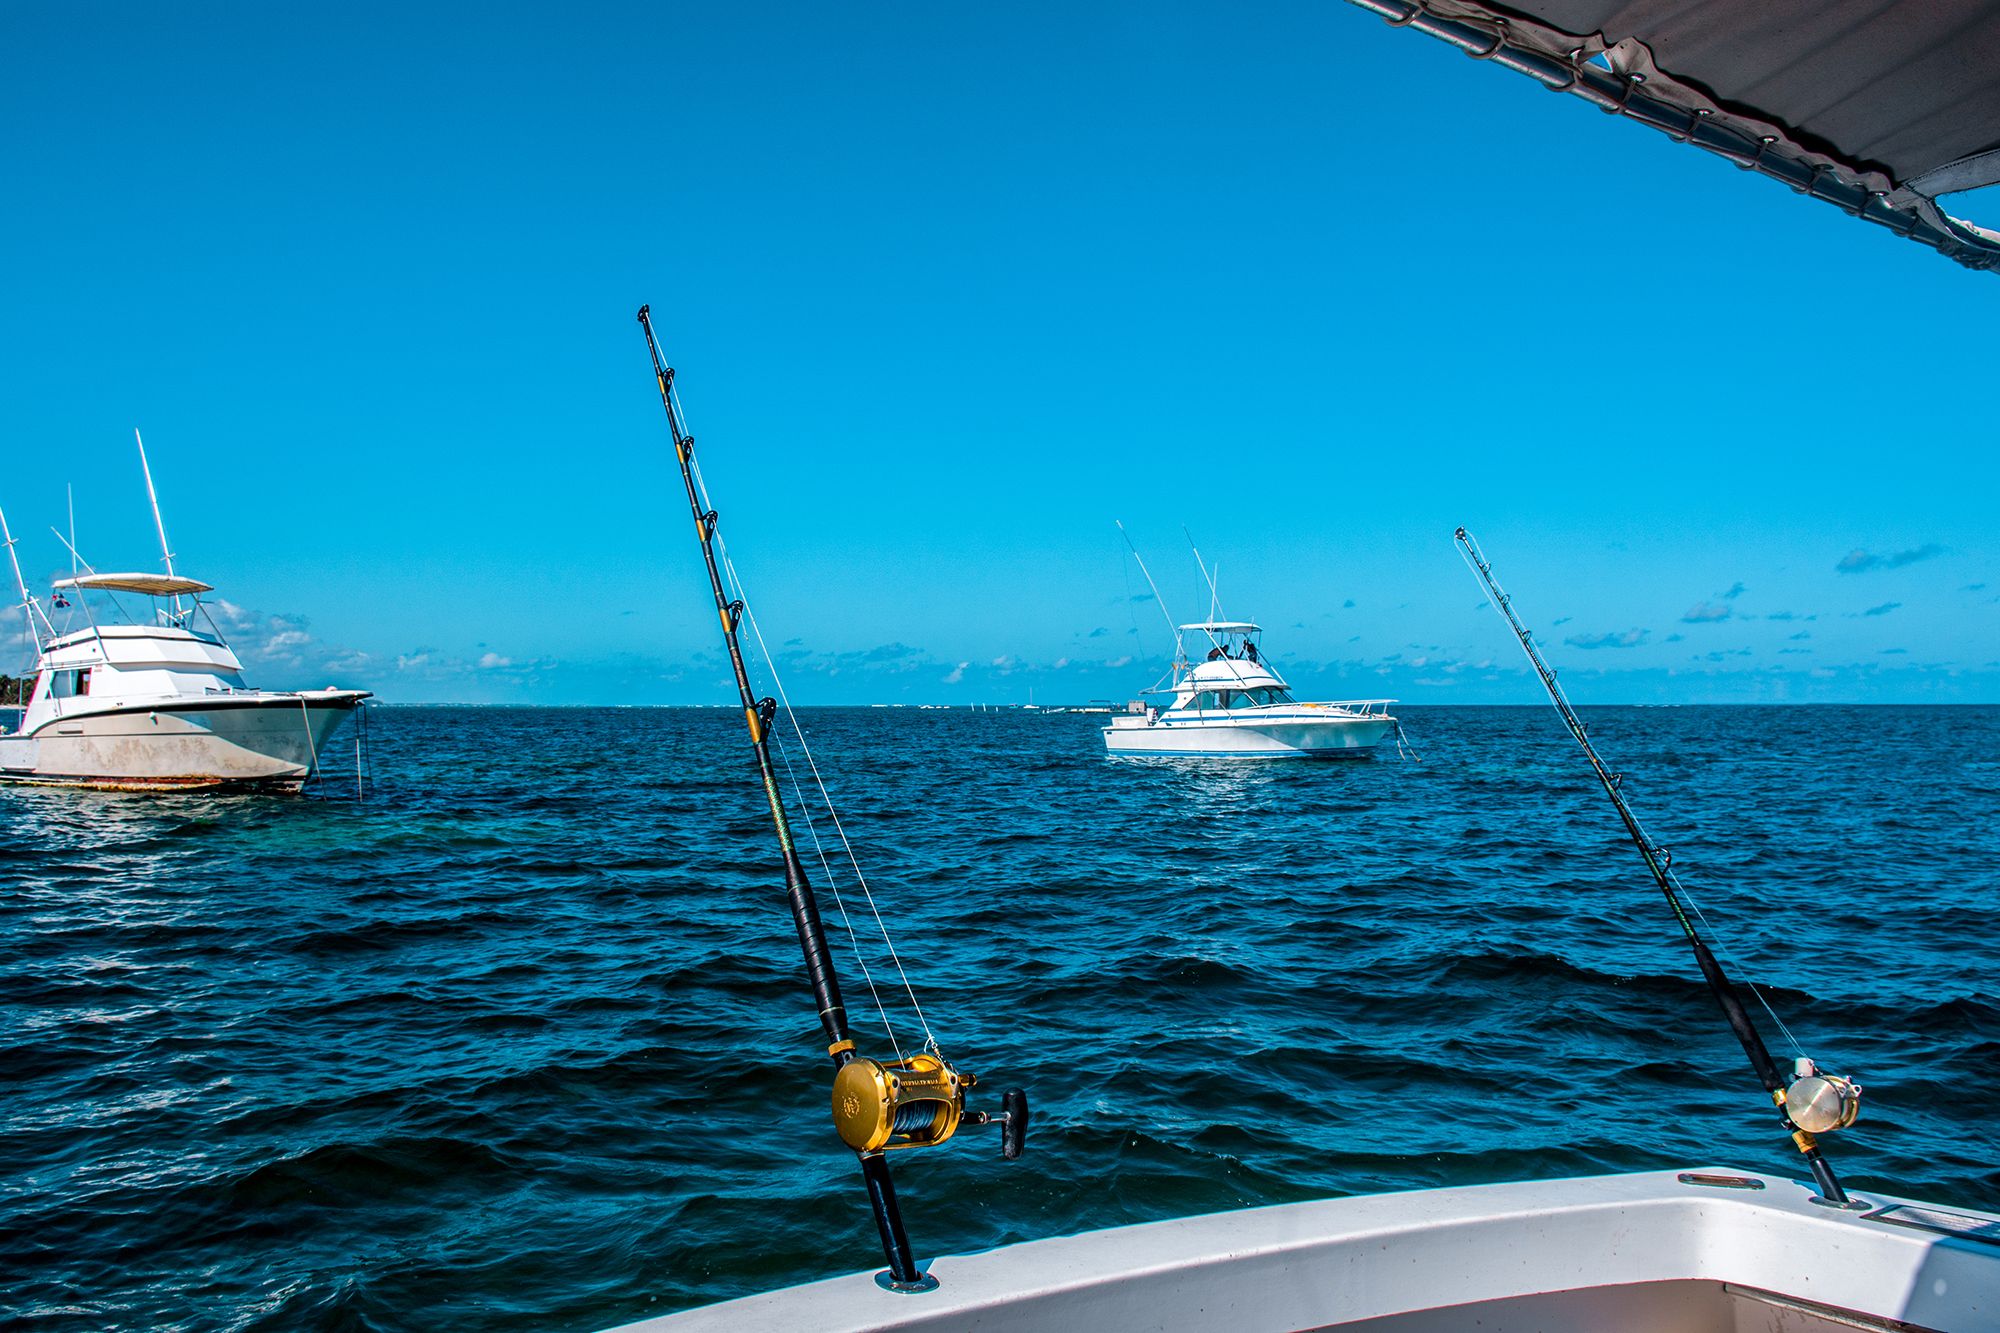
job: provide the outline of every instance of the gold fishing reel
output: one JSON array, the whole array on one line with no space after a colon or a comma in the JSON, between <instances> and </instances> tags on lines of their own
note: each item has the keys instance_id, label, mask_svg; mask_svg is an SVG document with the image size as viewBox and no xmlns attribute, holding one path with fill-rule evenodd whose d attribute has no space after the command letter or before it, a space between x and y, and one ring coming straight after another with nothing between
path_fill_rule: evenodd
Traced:
<instances>
[{"instance_id":1,"label":"gold fishing reel","mask_svg":"<svg viewBox=\"0 0 2000 1333\"><path fill-rule=\"evenodd\" d=\"M1000 1116L965 1109L965 1092L978 1084L975 1075L960 1072L939 1054L927 1051L887 1062L853 1054L837 1071L832 1090L832 1113L837 1134L848 1147L862 1154L939 1145L952 1137L962 1124L1001 1126L1003 1157L1017 1158L1024 1145L1028 1119L1027 1095L1020 1088L1007 1091Z\"/></svg>"},{"instance_id":2,"label":"gold fishing reel","mask_svg":"<svg viewBox=\"0 0 2000 1333\"><path fill-rule=\"evenodd\" d=\"M1800 1057L1794 1065L1794 1080L1784 1092L1782 1104L1786 1115L1795 1126L1809 1134L1816 1135L1850 1127L1858 1117L1863 1088L1858 1081L1821 1072L1810 1058Z\"/></svg>"}]
</instances>

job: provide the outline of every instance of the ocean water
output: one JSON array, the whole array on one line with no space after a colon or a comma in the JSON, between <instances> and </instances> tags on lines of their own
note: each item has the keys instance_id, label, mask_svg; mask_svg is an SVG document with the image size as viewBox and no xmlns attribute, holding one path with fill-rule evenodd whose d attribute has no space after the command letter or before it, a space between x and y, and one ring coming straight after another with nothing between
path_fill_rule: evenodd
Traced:
<instances>
[{"instance_id":1,"label":"ocean water","mask_svg":"<svg viewBox=\"0 0 2000 1333\"><path fill-rule=\"evenodd\" d=\"M881 1262L854 1161L831 1137L825 1062L740 717L731 710L379 709L371 716L376 782L369 799L116 795L0 789L0 1325L33 1329L588 1329ZM933 1033L991 1105L1010 1084L1029 1088L1036 1115L1026 1157L1003 1163L991 1130L895 1162L916 1248L928 1255L1204 1211L1384 1189L1702 1164L1801 1174L1664 905L1550 709L1407 709L1420 758L1309 764L1107 760L1087 715L808 709L803 721ZM1809 1051L1867 1086L1863 1122L1828 1145L1848 1183L1992 1209L2000 1198L2000 708L1585 708L1594 735L1722 936L1726 965L1755 980ZM888 1049L823 873L813 867L865 1049ZM863 919L861 957L893 976ZM904 1045L920 1030L892 1008Z\"/></svg>"}]
</instances>

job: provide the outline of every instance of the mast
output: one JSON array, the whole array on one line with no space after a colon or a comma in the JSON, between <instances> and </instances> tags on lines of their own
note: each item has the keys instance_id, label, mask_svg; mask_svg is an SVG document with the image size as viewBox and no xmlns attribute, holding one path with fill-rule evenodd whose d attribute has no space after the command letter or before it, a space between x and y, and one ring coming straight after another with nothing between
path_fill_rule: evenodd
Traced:
<instances>
[{"instance_id":1,"label":"mast","mask_svg":"<svg viewBox=\"0 0 2000 1333\"><path fill-rule=\"evenodd\" d=\"M717 510L709 508L695 472L693 438L686 432L673 392L674 370L665 364L646 305L636 315L646 339L758 769L781 852L788 901L830 1057L836 1069L833 1106L836 1132L856 1152L890 1271L877 1279L885 1288L903 1293L934 1290L938 1282L920 1269L913 1256L884 1150L942 1144L962 1123L1000 1125L1004 1157L1019 1156L1028 1124L1027 1098L1018 1088L1007 1092L1000 1116L964 1110L964 1090L977 1082L970 1074L962 1075L933 1050L890 1062L858 1055L817 903L795 844L768 744L778 701L755 696L738 634L746 603L728 596L716 550Z\"/></svg>"},{"instance_id":2,"label":"mast","mask_svg":"<svg viewBox=\"0 0 2000 1333\"><path fill-rule=\"evenodd\" d=\"M1736 991L1689 912L1671 868L1671 854L1647 834L1621 793L1622 775L1609 770L1588 738L1587 729L1566 697L1529 630L1521 622L1474 538L1461 526L1454 536L1495 606L1514 633L1571 735L1578 742L1654 881L1662 891L1696 959L1699 970L1764 1089L1773 1098L1781 1123L1806 1161L1825 1203L1850 1207L1850 1200L1818 1144L1816 1134L1850 1125L1858 1112L1860 1086L1851 1080L1820 1074L1811 1061L1801 1058L1789 1087Z\"/></svg>"}]
</instances>

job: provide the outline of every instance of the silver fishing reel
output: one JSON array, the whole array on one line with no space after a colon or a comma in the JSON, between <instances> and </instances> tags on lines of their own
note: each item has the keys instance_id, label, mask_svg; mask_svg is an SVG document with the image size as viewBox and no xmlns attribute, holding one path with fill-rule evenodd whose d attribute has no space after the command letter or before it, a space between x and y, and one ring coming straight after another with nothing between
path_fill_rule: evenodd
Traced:
<instances>
[{"instance_id":1,"label":"silver fishing reel","mask_svg":"<svg viewBox=\"0 0 2000 1333\"><path fill-rule=\"evenodd\" d=\"M1795 1061L1794 1080L1785 1091L1784 1110L1794 1125L1811 1134L1821 1134L1852 1126L1858 1117L1863 1089L1859 1082L1848 1078L1822 1073L1811 1059L1802 1056Z\"/></svg>"}]
</instances>

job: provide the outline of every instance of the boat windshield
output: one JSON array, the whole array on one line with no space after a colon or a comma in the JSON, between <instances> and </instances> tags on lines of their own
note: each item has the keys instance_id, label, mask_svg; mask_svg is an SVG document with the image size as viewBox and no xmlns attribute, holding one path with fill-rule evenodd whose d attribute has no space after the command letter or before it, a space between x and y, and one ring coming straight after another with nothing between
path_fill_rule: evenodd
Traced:
<instances>
[{"instance_id":1,"label":"boat windshield","mask_svg":"<svg viewBox=\"0 0 2000 1333\"><path fill-rule=\"evenodd\" d=\"M1177 705L1181 709L1199 711L1239 709L1290 704L1295 702L1288 690L1273 687L1241 690L1219 690L1198 692L1185 702Z\"/></svg>"}]
</instances>

